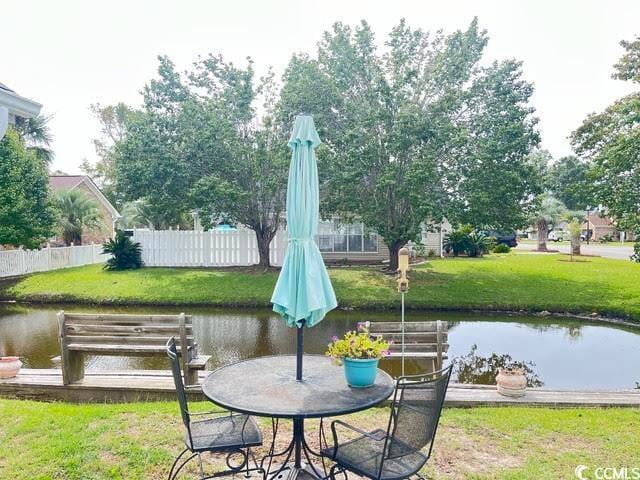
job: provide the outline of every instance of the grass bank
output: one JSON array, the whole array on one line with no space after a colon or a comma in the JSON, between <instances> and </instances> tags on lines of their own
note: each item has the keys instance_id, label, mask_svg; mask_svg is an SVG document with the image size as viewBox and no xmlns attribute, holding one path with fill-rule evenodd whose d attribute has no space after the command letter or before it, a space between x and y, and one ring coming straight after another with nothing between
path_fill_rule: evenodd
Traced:
<instances>
[{"instance_id":1,"label":"grass bank","mask_svg":"<svg viewBox=\"0 0 640 480\"><path fill-rule=\"evenodd\" d=\"M434 260L415 267L410 276L411 281L406 303L410 309L457 309L549 311L608 315L640 320L640 265L627 261L590 257L571 262L568 256L555 254L512 253L476 259L463 258ZM129 304L150 305L267 306L277 277L277 271L252 271L213 269L169 268L145 268L137 271L105 272L97 265L31 275L0 286L0 297L21 301L125 305ZM341 307L360 309L382 309L397 308L398 302L394 278L374 268L362 267L330 268L330 275Z\"/></svg>"},{"instance_id":2,"label":"grass bank","mask_svg":"<svg viewBox=\"0 0 640 480\"><path fill-rule=\"evenodd\" d=\"M576 465L640 466L640 410L624 409L583 409L557 410L541 408L477 408L473 409L445 409L431 461L425 471L433 479L508 479L573 478ZM164 479L174 457L182 449L182 432L176 403L155 403L112 405L89 405L49 404L26 401L0 400L0 478L89 480L100 479ZM374 409L365 413L349 416L347 420L368 429L386 426L387 410ZM212 472L223 467L220 459L206 457L207 469ZM308 438L317 439L316 422L309 422ZM194 405L194 410L201 410L212 405L203 403ZM290 432L285 431L278 442L284 445ZM260 420L264 433L269 430L268 420Z\"/></svg>"}]
</instances>

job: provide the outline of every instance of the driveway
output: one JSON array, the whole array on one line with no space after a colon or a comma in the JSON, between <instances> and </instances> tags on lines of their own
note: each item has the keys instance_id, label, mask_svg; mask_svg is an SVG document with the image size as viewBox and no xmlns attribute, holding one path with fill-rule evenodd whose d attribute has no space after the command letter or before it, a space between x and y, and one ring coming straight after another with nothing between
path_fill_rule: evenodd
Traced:
<instances>
[{"instance_id":1,"label":"driveway","mask_svg":"<svg viewBox=\"0 0 640 480\"><path fill-rule=\"evenodd\" d=\"M633 254L633 247L616 245L612 243L606 244L591 243L591 244L582 243L581 248L581 253L587 255L601 256L607 258L629 260L629 256ZM547 242L547 247L551 250L557 250L563 253L570 253L570 245L567 243L561 243ZM536 250L538 244L530 243L520 243L516 249L518 251L529 251Z\"/></svg>"}]
</instances>

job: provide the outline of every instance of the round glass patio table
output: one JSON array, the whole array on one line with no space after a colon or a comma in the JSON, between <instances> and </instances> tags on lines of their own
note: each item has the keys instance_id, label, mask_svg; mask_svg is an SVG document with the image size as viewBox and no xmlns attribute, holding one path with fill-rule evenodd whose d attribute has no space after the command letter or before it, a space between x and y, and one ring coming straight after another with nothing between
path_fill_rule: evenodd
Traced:
<instances>
[{"instance_id":1,"label":"round glass patio table","mask_svg":"<svg viewBox=\"0 0 640 480\"><path fill-rule=\"evenodd\" d=\"M304 355L302 381L296 380L296 357L291 355L261 357L242 361L219 368L207 376L202 385L203 394L212 402L224 408L237 412L266 417L292 419L294 424L292 441L284 452L275 456L287 455L279 471L283 471L293 452L295 465L293 470L296 475L301 471L303 453L310 463L310 454L318 455L309 448L304 436L304 419L337 416L365 410L374 406L389 398L393 392L395 384L392 378L385 371L378 370L374 386L364 388L353 388L346 383L343 368L332 364L329 358L317 355Z\"/></svg>"}]
</instances>

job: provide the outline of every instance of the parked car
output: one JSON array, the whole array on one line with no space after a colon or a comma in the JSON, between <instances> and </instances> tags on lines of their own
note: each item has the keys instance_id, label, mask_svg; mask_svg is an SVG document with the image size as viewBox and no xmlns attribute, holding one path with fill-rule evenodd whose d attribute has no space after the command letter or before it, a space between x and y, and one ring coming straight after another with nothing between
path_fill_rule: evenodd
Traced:
<instances>
[{"instance_id":1,"label":"parked car","mask_svg":"<svg viewBox=\"0 0 640 480\"><path fill-rule=\"evenodd\" d=\"M555 242L564 241L569 239L569 235L568 232L565 232L561 230L552 230L548 235L548 240L551 241Z\"/></svg>"},{"instance_id":2,"label":"parked car","mask_svg":"<svg viewBox=\"0 0 640 480\"><path fill-rule=\"evenodd\" d=\"M482 233L487 236L496 238L496 244L503 244L507 245L512 248L514 248L518 245L515 231L500 232L496 230L489 230Z\"/></svg>"}]
</instances>

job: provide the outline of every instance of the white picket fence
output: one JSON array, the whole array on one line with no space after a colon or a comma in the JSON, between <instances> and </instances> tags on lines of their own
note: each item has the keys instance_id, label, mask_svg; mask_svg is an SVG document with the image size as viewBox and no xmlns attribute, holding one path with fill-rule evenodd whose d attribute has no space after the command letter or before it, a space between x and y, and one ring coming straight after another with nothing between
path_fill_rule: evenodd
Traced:
<instances>
[{"instance_id":1,"label":"white picket fence","mask_svg":"<svg viewBox=\"0 0 640 480\"><path fill-rule=\"evenodd\" d=\"M231 266L247 266L259 263L259 253L254 231L247 229L238 229L225 231L147 230L135 230L132 240L141 244L142 250L142 257L146 266L204 267ZM270 246L270 259L271 265L278 266L282 265L288 242L287 231L278 231Z\"/></svg>"},{"instance_id":2,"label":"white picket fence","mask_svg":"<svg viewBox=\"0 0 640 480\"><path fill-rule=\"evenodd\" d=\"M104 262L108 259L109 255L102 254L102 244L62 247L49 247L38 250L27 250L21 249L0 251L0 277L6 277L51 270Z\"/></svg>"}]
</instances>

